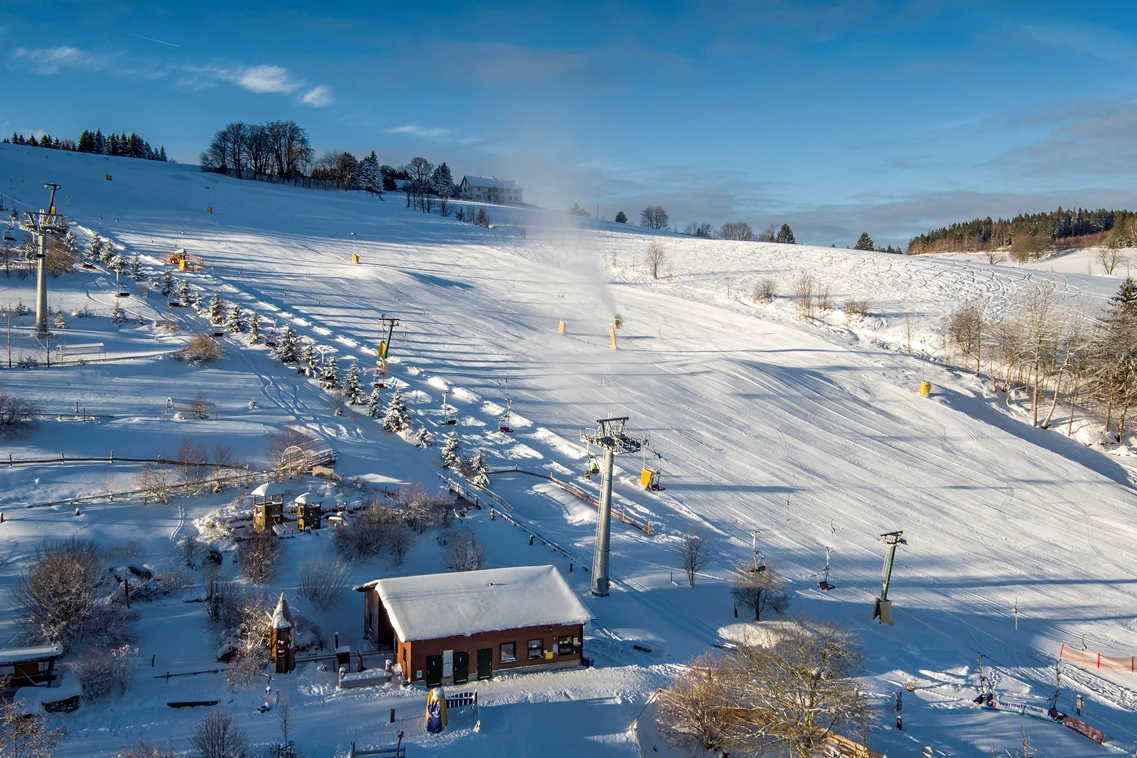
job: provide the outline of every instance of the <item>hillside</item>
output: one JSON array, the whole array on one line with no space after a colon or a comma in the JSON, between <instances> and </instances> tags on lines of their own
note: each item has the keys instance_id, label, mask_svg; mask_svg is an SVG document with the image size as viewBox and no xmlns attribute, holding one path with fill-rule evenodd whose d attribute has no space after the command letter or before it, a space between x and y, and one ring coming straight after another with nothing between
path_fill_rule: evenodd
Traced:
<instances>
[{"instance_id":1,"label":"hillside","mask_svg":"<svg viewBox=\"0 0 1137 758\"><path fill-rule=\"evenodd\" d=\"M439 434L443 388L457 413L464 448L487 448L492 469L514 467L584 482L580 430L607 416L622 416L664 456L662 493L639 489L639 456L620 458L617 504L654 525L654 537L614 522L611 598L587 595L596 512L541 479L514 474L490 477L521 524L572 553L574 563L481 510L464 522L486 542L490 567L555 563L595 616L584 645L596 668L497 679L481 685L481 730L461 721L439 738L420 728L424 694L418 688L336 691L311 663L281 683L297 712L306 755L344 755L348 741L391 742L386 710L395 706L415 755L639 755L631 724L652 692L736 621L724 577L750 557L753 530L764 554L790 582L791 613L837 619L856 629L869 653L869 688L882 714L873 749L904 756L934 744L938 755L972 755L1019 745L1020 718L975 708L978 656L996 666L1000 692L1043 706L1054 690L1053 665L1064 643L1119 656L1133 656L1133 485L1118 460L1025 424L998 406L981 382L904 352L933 351L942 317L959 301L983 295L995 314L1013 308L1038 287L1056 286L1066 305L1105 300L1117 283L1106 278L828 248L699 240L537 211L487 207L492 229L409 211L398 198L311 191L200 174L194 167L110 158L110 183L101 157L0 145L0 189L27 209L43 202L42 182L60 182L60 209L85 233L96 230L157 271L175 246L205 258L207 271L178 277L336 351L340 365L374 366L382 315L400 318L391 350L393 371L418 419ZM66 415L76 402L111 418L82 425L48 418L32 436L4 444L15 458L173 451L186 433L262 466L265 432L300 422L340 449L339 472L376 486L438 485L438 449L417 450L365 416L334 416L326 393L256 348L226 336L224 361L199 369L157 357L0 373L0 385ZM81 464L10 468L0 502L0 592L6 592L43 539L83 535L107 544L136 540L143 561L171 562L174 542L210 513L248 490L145 506L131 498L84 506L24 507L127 485L132 469ZM181 746L200 713L165 708L168 699L221 699L261 744L275 737L275 721L256 714L260 685L233 694L216 675L164 681L153 675L214 665L198 606L166 601L143 608L133 691L59 718L72 732L60 755L90 755L140 732ZM50 281L52 307L95 310L89 328L74 318L60 342L103 340L115 356L175 349L206 324L132 287L132 309L177 322L181 334L159 339L150 326L119 330L107 325L115 284L106 273L82 271ZM1087 718L1130 754L1137 745L1131 673L1104 677L1064 665L1061 706L1084 692ZM810 271L837 304L854 297L870 301L866 320L846 326L835 310L821 327L800 323L786 294L801 271ZM890 628L869 620L880 582L881 534L899 529L906 537L891 584L897 622ZM351 564L352 581L442 569L434 537L426 534L399 568L379 560ZM681 582L673 547L695 525L713 535L714 558L693 589ZM1097 756L1110 751L1054 723L1028 720L1033 746L1048 755ZM328 635L337 630L357 648L362 606L352 592L332 613L309 612ZM164 415L165 399L190 396L200 388L218 405L217 420L180 422ZM285 543L285 568L270 588L293 597L298 562L324 550L314 537ZM890 729L892 698L910 676L917 690L905 700L905 732ZM32 302L34 280L5 279L0 303ZM772 305L755 304L750 293L762 277L774 277L782 294ZM832 537L834 592L822 593L815 580ZM653 239L667 251L660 279L651 279L644 260ZM17 633L11 607L0 604L0 642ZM609 348L608 325L616 311L625 318L617 352ZM509 406L513 435L497 432L498 417ZM921 379L934 385L932 398L916 394Z\"/></svg>"}]
</instances>

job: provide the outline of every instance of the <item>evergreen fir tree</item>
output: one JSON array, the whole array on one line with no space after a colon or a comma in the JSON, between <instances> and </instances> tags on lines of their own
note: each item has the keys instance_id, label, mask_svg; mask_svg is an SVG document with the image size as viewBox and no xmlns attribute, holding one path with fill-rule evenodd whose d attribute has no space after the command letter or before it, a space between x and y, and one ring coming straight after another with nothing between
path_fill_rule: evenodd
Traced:
<instances>
[{"instance_id":1,"label":"evergreen fir tree","mask_svg":"<svg viewBox=\"0 0 1137 758\"><path fill-rule=\"evenodd\" d=\"M376 194L380 194L380 183L381 179L379 171L379 166L376 154L373 149L370 155L359 162L357 172L357 181L360 189Z\"/></svg>"},{"instance_id":2,"label":"evergreen fir tree","mask_svg":"<svg viewBox=\"0 0 1137 758\"><path fill-rule=\"evenodd\" d=\"M470 472L470 479L476 484L483 486L487 485L489 481L487 460L485 451L482 449L478 449L471 458L468 463Z\"/></svg>"},{"instance_id":3,"label":"evergreen fir tree","mask_svg":"<svg viewBox=\"0 0 1137 758\"><path fill-rule=\"evenodd\" d=\"M117 274L121 274L125 269L127 264L125 258L117 253L111 260L109 264L108 263L109 268Z\"/></svg>"},{"instance_id":4,"label":"evergreen fir tree","mask_svg":"<svg viewBox=\"0 0 1137 758\"><path fill-rule=\"evenodd\" d=\"M329 389L337 389L340 385L340 379L337 361L334 354L330 354L324 363L322 375L322 380L324 388Z\"/></svg>"},{"instance_id":5,"label":"evergreen fir tree","mask_svg":"<svg viewBox=\"0 0 1137 758\"><path fill-rule=\"evenodd\" d=\"M299 348L298 339L290 324L286 324L284 329L277 341L277 354L279 359L284 363L293 363L297 361L299 357Z\"/></svg>"},{"instance_id":6,"label":"evergreen fir tree","mask_svg":"<svg viewBox=\"0 0 1137 758\"><path fill-rule=\"evenodd\" d=\"M224 303L218 294L215 294L210 301L209 308L209 318L212 325L221 325L224 319Z\"/></svg>"},{"instance_id":7,"label":"evergreen fir tree","mask_svg":"<svg viewBox=\"0 0 1137 758\"><path fill-rule=\"evenodd\" d=\"M129 276L136 281L140 281L144 278L141 261L139 256L135 255L131 260L129 267Z\"/></svg>"},{"instance_id":8,"label":"evergreen fir tree","mask_svg":"<svg viewBox=\"0 0 1137 758\"><path fill-rule=\"evenodd\" d=\"M623 211L619 211L616 215L614 220L618 223L623 223L621 224L627 223L627 215Z\"/></svg>"},{"instance_id":9,"label":"evergreen fir tree","mask_svg":"<svg viewBox=\"0 0 1137 758\"><path fill-rule=\"evenodd\" d=\"M246 327L243 315L238 304L234 304L227 317L225 323L226 330L235 334L244 332Z\"/></svg>"},{"instance_id":10,"label":"evergreen fir tree","mask_svg":"<svg viewBox=\"0 0 1137 758\"><path fill-rule=\"evenodd\" d=\"M445 467L453 469L457 468L460 462L460 440L458 432L455 430L448 435L441 452L442 461Z\"/></svg>"},{"instance_id":11,"label":"evergreen fir tree","mask_svg":"<svg viewBox=\"0 0 1137 758\"><path fill-rule=\"evenodd\" d=\"M775 238L775 242L790 244L796 244L796 238L791 228L787 223L783 223Z\"/></svg>"},{"instance_id":12,"label":"evergreen fir tree","mask_svg":"<svg viewBox=\"0 0 1137 758\"><path fill-rule=\"evenodd\" d=\"M92 260L101 260L103 248L103 241L98 232L95 232L90 241L88 249L88 257Z\"/></svg>"},{"instance_id":13,"label":"evergreen fir tree","mask_svg":"<svg viewBox=\"0 0 1137 758\"><path fill-rule=\"evenodd\" d=\"M463 208L459 207L456 213L456 219L459 221L465 221L465 212Z\"/></svg>"},{"instance_id":14,"label":"evergreen fir tree","mask_svg":"<svg viewBox=\"0 0 1137 758\"><path fill-rule=\"evenodd\" d=\"M380 392L378 387L374 387L368 399L367 408L367 414L369 417L376 418L380 415Z\"/></svg>"},{"instance_id":15,"label":"evergreen fir tree","mask_svg":"<svg viewBox=\"0 0 1137 758\"><path fill-rule=\"evenodd\" d=\"M112 308L111 319L115 325L120 327L126 322L126 314L119 303L117 299L116 299Z\"/></svg>"},{"instance_id":16,"label":"evergreen fir tree","mask_svg":"<svg viewBox=\"0 0 1137 758\"><path fill-rule=\"evenodd\" d=\"M318 361L313 343L306 340L300 350L301 373L310 378L316 376L318 368Z\"/></svg>"},{"instance_id":17,"label":"evergreen fir tree","mask_svg":"<svg viewBox=\"0 0 1137 758\"><path fill-rule=\"evenodd\" d=\"M172 275L169 269L164 269L160 283L160 291L162 295L167 297L174 291L175 283Z\"/></svg>"},{"instance_id":18,"label":"evergreen fir tree","mask_svg":"<svg viewBox=\"0 0 1137 758\"><path fill-rule=\"evenodd\" d=\"M190 301L190 291L188 281L184 279L178 281L175 291L175 296L178 301L184 305L189 306L193 304Z\"/></svg>"},{"instance_id":19,"label":"evergreen fir tree","mask_svg":"<svg viewBox=\"0 0 1137 758\"><path fill-rule=\"evenodd\" d=\"M455 189L450 169L444 161L433 172L431 178L431 185L433 189L439 196L447 199L453 197L455 193Z\"/></svg>"},{"instance_id":20,"label":"evergreen fir tree","mask_svg":"<svg viewBox=\"0 0 1137 758\"><path fill-rule=\"evenodd\" d=\"M360 377L361 375L360 369L357 361L353 361L348 370L345 380L345 394L347 401L350 405L358 405L362 403L363 399L363 391Z\"/></svg>"},{"instance_id":21,"label":"evergreen fir tree","mask_svg":"<svg viewBox=\"0 0 1137 758\"><path fill-rule=\"evenodd\" d=\"M253 312L249 320L248 326L249 328L249 335L247 339L247 344L252 345L260 344L261 340L260 329L260 324L259 317L256 312Z\"/></svg>"},{"instance_id":22,"label":"evergreen fir tree","mask_svg":"<svg viewBox=\"0 0 1137 758\"><path fill-rule=\"evenodd\" d=\"M62 247L65 252L73 255L78 252L78 245L71 231L69 229L61 239L61 243ZM2 205L0 205L0 209L2 209Z\"/></svg>"},{"instance_id":23,"label":"evergreen fir tree","mask_svg":"<svg viewBox=\"0 0 1137 758\"><path fill-rule=\"evenodd\" d=\"M1112 309L1125 312L1130 315L1137 313L1137 284L1132 277L1127 277L1120 286L1118 292L1109 298L1109 301L1112 305Z\"/></svg>"},{"instance_id":24,"label":"evergreen fir tree","mask_svg":"<svg viewBox=\"0 0 1137 758\"><path fill-rule=\"evenodd\" d=\"M54 321L54 328L62 330L67 328L67 326L62 309L57 309Z\"/></svg>"},{"instance_id":25,"label":"evergreen fir tree","mask_svg":"<svg viewBox=\"0 0 1137 758\"><path fill-rule=\"evenodd\" d=\"M113 243L109 239L104 239L102 245L100 258L102 262L109 263L110 261L116 253Z\"/></svg>"},{"instance_id":26,"label":"evergreen fir tree","mask_svg":"<svg viewBox=\"0 0 1137 758\"><path fill-rule=\"evenodd\" d=\"M415 432L413 438L413 442L417 448L428 448L432 446L433 442L433 434L425 427L419 427Z\"/></svg>"},{"instance_id":27,"label":"evergreen fir tree","mask_svg":"<svg viewBox=\"0 0 1137 758\"><path fill-rule=\"evenodd\" d=\"M409 412L404 400L400 389L396 388L387 406L383 423L385 430L392 432L402 432L409 428L410 424Z\"/></svg>"},{"instance_id":28,"label":"evergreen fir tree","mask_svg":"<svg viewBox=\"0 0 1137 758\"><path fill-rule=\"evenodd\" d=\"M488 217L483 207L479 207L474 222L475 226L488 227L489 223Z\"/></svg>"},{"instance_id":29,"label":"evergreen fir tree","mask_svg":"<svg viewBox=\"0 0 1137 758\"><path fill-rule=\"evenodd\" d=\"M863 232L858 240L854 248L858 250L874 250L875 246L874 242L867 232Z\"/></svg>"},{"instance_id":30,"label":"evergreen fir tree","mask_svg":"<svg viewBox=\"0 0 1137 758\"><path fill-rule=\"evenodd\" d=\"M278 334L275 320L269 320L265 338L266 342L278 347L279 345Z\"/></svg>"}]
</instances>

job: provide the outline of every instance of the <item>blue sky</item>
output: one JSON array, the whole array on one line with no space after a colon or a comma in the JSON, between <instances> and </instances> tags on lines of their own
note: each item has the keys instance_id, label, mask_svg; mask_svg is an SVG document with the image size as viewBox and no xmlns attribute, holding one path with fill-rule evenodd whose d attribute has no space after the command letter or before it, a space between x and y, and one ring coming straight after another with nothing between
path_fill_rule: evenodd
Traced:
<instances>
[{"instance_id":1,"label":"blue sky","mask_svg":"<svg viewBox=\"0 0 1137 758\"><path fill-rule=\"evenodd\" d=\"M680 228L690 221L792 224L801 242L847 245L865 230L880 244L904 242L914 233L955 220L1071 206L1137 207L1133 178L1137 148L1137 7L1130 3L845 2L628 2L406 3L75 2L35 3L9 0L0 7L0 65L4 70L0 133L44 131L73 138L85 127L138 133L190 163L225 122L294 119L307 129L318 152L337 147L399 165L416 155L449 163L455 172L506 175L522 181L529 201L555 208L577 202L609 219L621 209L634 219L646 203L662 203Z\"/></svg>"}]
</instances>

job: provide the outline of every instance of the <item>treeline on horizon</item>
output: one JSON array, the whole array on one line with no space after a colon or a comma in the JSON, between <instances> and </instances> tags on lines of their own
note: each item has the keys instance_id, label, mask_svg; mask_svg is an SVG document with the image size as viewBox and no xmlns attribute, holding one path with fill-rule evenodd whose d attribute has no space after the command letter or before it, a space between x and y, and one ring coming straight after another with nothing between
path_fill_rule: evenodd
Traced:
<instances>
[{"instance_id":1,"label":"treeline on horizon","mask_svg":"<svg viewBox=\"0 0 1137 758\"><path fill-rule=\"evenodd\" d=\"M1137 244L1137 213L1128 210L1088 209L1064 209L1060 207L1056 211L1018 215L1011 219L978 218L936 229L911 239L907 251L909 255L944 252L977 252L1007 249L1038 254L1048 249L1103 244L1113 247L1130 247Z\"/></svg>"},{"instance_id":2,"label":"treeline on horizon","mask_svg":"<svg viewBox=\"0 0 1137 758\"><path fill-rule=\"evenodd\" d=\"M104 136L100 128L95 131L83 130L77 141L55 137L47 133L37 139L34 134L26 137L18 133L13 133L12 137L2 139L4 143L110 156L130 157L164 162L168 160L163 145L154 151L150 143L133 132L128 135L124 132L120 135L111 134Z\"/></svg>"}]
</instances>

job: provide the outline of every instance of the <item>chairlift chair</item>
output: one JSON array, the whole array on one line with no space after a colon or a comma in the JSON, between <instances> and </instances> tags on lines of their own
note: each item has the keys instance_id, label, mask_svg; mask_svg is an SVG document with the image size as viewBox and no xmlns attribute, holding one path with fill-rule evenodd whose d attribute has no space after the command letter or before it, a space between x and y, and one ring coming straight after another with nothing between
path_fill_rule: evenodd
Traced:
<instances>
[{"instance_id":1,"label":"chairlift chair","mask_svg":"<svg viewBox=\"0 0 1137 758\"><path fill-rule=\"evenodd\" d=\"M3 233L3 242L15 242L16 238L14 234L13 227L9 226Z\"/></svg>"},{"instance_id":2,"label":"chairlift chair","mask_svg":"<svg viewBox=\"0 0 1137 758\"><path fill-rule=\"evenodd\" d=\"M763 553L755 548L754 563L748 571L750 573L760 573L766 571L766 561Z\"/></svg>"},{"instance_id":3,"label":"chairlift chair","mask_svg":"<svg viewBox=\"0 0 1137 758\"><path fill-rule=\"evenodd\" d=\"M452 426L457 424L455 409L447 403L447 397L444 391L443 408L444 419L441 423L442 426Z\"/></svg>"},{"instance_id":4,"label":"chairlift chair","mask_svg":"<svg viewBox=\"0 0 1137 758\"><path fill-rule=\"evenodd\" d=\"M509 434L513 432L513 430L510 425L511 421L511 413L508 404L506 411L499 419L499 431L505 434Z\"/></svg>"},{"instance_id":5,"label":"chairlift chair","mask_svg":"<svg viewBox=\"0 0 1137 758\"><path fill-rule=\"evenodd\" d=\"M818 572L817 577L818 587L823 591L828 592L836 587L828 581L830 569L830 557L832 548L827 546L826 549L826 562L824 568Z\"/></svg>"},{"instance_id":6,"label":"chairlift chair","mask_svg":"<svg viewBox=\"0 0 1137 758\"><path fill-rule=\"evenodd\" d=\"M647 447L643 446L644 462L641 474L641 484L645 489L655 492L660 491L664 489L661 484L662 462L662 456L659 452L652 451L656 458L655 466L649 466L647 463Z\"/></svg>"},{"instance_id":7,"label":"chairlift chair","mask_svg":"<svg viewBox=\"0 0 1137 758\"><path fill-rule=\"evenodd\" d=\"M600 467L594 455L589 452L587 455L587 461L584 475L586 479L591 480L592 476L600 474Z\"/></svg>"}]
</instances>

